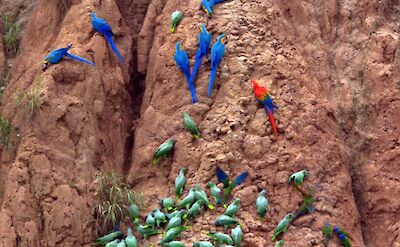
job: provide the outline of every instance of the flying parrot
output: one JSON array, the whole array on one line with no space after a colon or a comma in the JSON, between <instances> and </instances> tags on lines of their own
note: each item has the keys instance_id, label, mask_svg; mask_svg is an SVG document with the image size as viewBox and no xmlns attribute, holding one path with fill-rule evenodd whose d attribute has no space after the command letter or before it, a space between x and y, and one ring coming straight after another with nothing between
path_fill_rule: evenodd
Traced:
<instances>
[{"instance_id":1,"label":"flying parrot","mask_svg":"<svg viewBox=\"0 0 400 247\"><path fill-rule=\"evenodd\" d=\"M315 199L310 195L305 195L302 203L299 209L296 214L296 218L302 216L306 214L311 213L315 210L315 208L313 204L315 201Z\"/></svg>"},{"instance_id":2,"label":"flying parrot","mask_svg":"<svg viewBox=\"0 0 400 247\"><path fill-rule=\"evenodd\" d=\"M184 123L185 128L190 131L193 135L193 136L196 140L199 139L200 135L199 131L195 122L194 121L187 112L183 112L182 115Z\"/></svg>"},{"instance_id":3,"label":"flying parrot","mask_svg":"<svg viewBox=\"0 0 400 247\"><path fill-rule=\"evenodd\" d=\"M278 108L274 102L273 101L268 91L265 87L259 85L256 81L252 80L251 81L254 93L256 98L264 107L265 111L268 116L273 131L275 136L276 140L278 140L278 134L275 120L274 115L275 109L277 109Z\"/></svg>"},{"instance_id":4,"label":"flying parrot","mask_svg":"<svg viewBox=\"0 0 400 247\"><path fill-rule=\"evenodd\" d=\"M220 203L220 199L221 189L217 187L215 183L211 182L210 183L209 181L208 186L210 189L212 197L213 195L214 201L214 202L216 205Z\"/></svg>"},{"instance_id":5,"label":"flying parrot","mask_svg":"<svg viewBox=\"0 0 400 247\"><path fill-rule=\"evenodd\" d=\"M124 235L123 234L121 231L114 231L97 239L96 242L97 244L104 245Z\"/></svg>"},{"instance_id":6,"label":"flying parrot","mask_svg":"<svg viewBox=\"0 0 400 247\"><path fill-rule=\"evenodd\" d=\"M190 228L187 226L180 226L172 228L168 230L167 230L163 238L161 239L160 244L162 245L166 243L170 242L176 239L181 233Z\"/></svg>"},{"instance_id":7,"label":"flying parrot","mask_svg":"<svg viewBox=\"0 0 400 247\"><path fill-rule=\"evenodd\" d=\"M216 75L217 68L222 60L223 57L225 52L225 44L224 46L225 40L225 34L221 34L213 45L211 51L211 68L209 81L208 88L208 96L210 97L214 82Z\"/></svg>"},{"instance_id":8,"label":"flying parrot","mask_svg":"<svg viewBox=\"0 0 400 247\"><path fill-rule=\"evenodd\" d=\"M268 211L268 207L269 203L266 197L267 190L262 190L259 196L256 200L256 206L257 212L262 220L264 217L267 211Z\"/></svg>"},{"instance_id":9,"label":"flying parrot","mask_svg":"<svg viewBox=\"0 0 400 247\"><path fill-rule=\"evenodd\" d=\"M242 229L240 225L237 226L233 229L231 231L232 238L234 242L235 246L235 247L239 247L241 246L241 242L243 237L243 234Z\"/></svg>"},{"instance_id":10,"label":"flying parrot","mask_svg":"<svg viewBox=\"0 0 400 247\"><path fill-rule=\"evenodd\" d=\"M291 221L295 218L295 214L291 213L288 213L278 224L275 230L274 231L273 235L271 239L273 242L279 234L286 232L287 228L288 228Z\"/></svg>"},{"instance_id":11,"label":"flying parrot","mask_svg":"<svg viewBox=\"0 0 400 247\"><path fill-rule=\"evenodd\" d=\"M120 62L123 63L123 59L119 52L117 47L116 46L112 37L114 35L112 31L111 26L102 18L97 17L96 13L92 11L91 16L91 22L94 30L104 35L105 38L109 44L114 53L116 54Z\"/></svg>"},{"instance_id":12,"label":"flying parrot","mask_svg":"<svg viewBox=\"0 0 400 247\"><path fill-rule=\"evenodd\" d=\"M73 59L78 61L86 63L90 65L95 66L95 64L80 57L75 55L73 55L68 52L72 47L73 45L71 44L64 48L60 48L53 51L48 55L46 57L43 61L42 64L42 70L45 71L51 63L52 64L56 64L60 62L63 58L65 56Z\"/></svg>"},{"instance_id":13,"label":"flying parrot","mask_svg":"<svg viewBox=\"0 0 400 247\"><path fill-rule=\"evenodd\" d=\"M351 247L350 239L344 234L340 234L339 237L340 240L342 245L346 247Z\"/></svg>"},{"instance_id":14,"label":"flying parrot","mask_svg":"<svg viewBox=\"0 0 400 247\"><path fill-rule=\"evenodd\" d=\"M327 242L328 241L332 238L332 228L329 223L325 223L322 229L323 233Z\"/></svg>"},{"instance_id":15,"label":"flying parrot","mask_svg":"<svg viewBox=\"0 0 400 247\"><path fill-rule=\"evenodd\" d=\"M205 25L201 23L200 27L199 40L199 47L196 53L195 58L194 66L191 75L190 79L190 83L193 85L195 84L195 80L199 69L202 63L202 60L204 56L208 56L209 50L210 52L211 35L207 30Z\"/></svg>"},{"instance_id":16,"label":"flying parrot","mask_svg":"<svg viewBox=\"0 0 400 247\"><path fill-rule=\"evenodd\" d=\"M170 138L159 146L157 150L155 152L153 156L152 164L155 165L157 164L160 158L166 156L172 149L175 143L176 142L174 138Z\"/></svg>"},{"instance_id":17,"label":"flying parrot","mask_svg":"<svg viewBox=\"0 0 400 247\"><path fill-rule=\"evenodd\" d=\"M221 215L220 218L219 216L215 222L215 225L218 226L224 226L224 229L227 230L229 226L234 225L239 225L238 221L232 217L225 215Z\"/></svg>"},{"instance_id":18,"label":"flying parrot","mask_svg":"<svg viewBox=\"0 0 400 247\"><path fill-rule=\"evenodd\" d=\"M189 59L187 54L186 51L182 50L180 42L176 42L176 50L174 54L174 59L179 68L183 73L185 76L191 95L192 101L193 104L197 102L197 98L194 84L191 83L190 78L191 76Z\"/></svg>"},{"instance_id":19,"label":"flying parrot","mask_svg":"<svg viewBox=\"0 0 400 247\"><path fill-rule=\"evenodd\" d=\"M173 12L171 16L171 21L170 32L173 33L175 32L175 29L178 24L179 24L183 17L183 16L182 12L181 12L177 10L178 11Z\"/></svg>"},{"instance_id":20,"label":"flying parrot","mask_svg":"<svg viewBox=\"0 0 400 247\"><path fill-rule=\"evenodd\" d=\"M207 235L213 239L214 241L219 243L220 244L226 243L230 245L234 244L232 238L228 235L223 233L215 232L209 232Z\"/></svg>"},{"instance_id":21,"label":"flying parrot","mask_svg":"<svg viewBox=\"0 0 400 247\"><path fill-rule=\"evenodd\" d=\"M214 246L211 242L207 241L196 241L198 242L194 242L192 246L193 247L214 247Z\"/></svg>"},{"instance_id":22,"label":"flying parrot","mask_svg":"<svg viewBox=\"0 0 400 247\"><path fill-rule=\"evenodd\" d=\"M224 193L222 200L222 204L223 202L226 208L226 206L225 204L232 192L234 188L238 185L242 184L245 180L249 174L248 172L244 172L238 176L236 178L234 181L230 182L228 175L219 167L217 166L216 170L216 174L218 179L220 183L223 183L223 187Z\"/></svg>"},{"instance_id":23,"label":"flying parrot","mask_svg":"<svg viewBox=\"0 0 400 247\"><path fill-rule=\"evenodd\" d=\"M133 235L132 230L130 227L128 227L127 232L127 237L125 238L125 242L127 246L128 247L138 247L138 243L136 237Z\"/></svg>"},{"instance_id":24,"label":"flying parrot","mask_svg":"<svg viewBox=\"0 0 400 247\"><path fill-rule=\"evenodd\" d=\"M169 197L168 198L164 198L160 201L160 205L164 208L166 212L168 212L174 209L175 205L175 202L173 198Z\"/></svg>"},{"instance_id":25,"label":"flying parrot","mask_svg":"<svg viewBox=\"0 0 400 247\"><path fill-rule=\"evenodd\" d=\"M224 215L227 215L232 217L238 212L240 205L240 200L241 199L238 198L234 199L232 203L228 206L224 213Z\"/></svg>"},{"instance_id":26,"label":"flying parrot","mask_svg":"<svg viewBox=\"0 0 400 247\"><path fill-rule=\"evenodd\" d=\"M209 208L212 210L214 209L214 207L210 202L206 193L202 189L199 184L196 184L195 189L194 187L194 191L195 199L198 200L203 201L207 206Z\"/></svg>"}]
</instances>

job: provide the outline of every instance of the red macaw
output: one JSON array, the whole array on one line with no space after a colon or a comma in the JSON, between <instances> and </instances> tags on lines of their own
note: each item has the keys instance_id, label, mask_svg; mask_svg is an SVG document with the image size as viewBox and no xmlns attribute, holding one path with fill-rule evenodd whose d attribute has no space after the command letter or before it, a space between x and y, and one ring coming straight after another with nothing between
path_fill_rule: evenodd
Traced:
<instances>
[{"instance_id":1,"label":"red macaw","mask_svg":"<svg viewBox=\"0 0 400 247\"><path fill-rule=\"evenodd\" d=\"M259 85L256 81L252 80L251 81L252 85L255 96L260 103L264 106L265 111L267 114L269 118L269 120L271 124L272 129L277 140L278 142L278 134L274 116L274 110L278 108L274 102L273 101L268 91L265 87Z\"/></svg>"}]
</instances>

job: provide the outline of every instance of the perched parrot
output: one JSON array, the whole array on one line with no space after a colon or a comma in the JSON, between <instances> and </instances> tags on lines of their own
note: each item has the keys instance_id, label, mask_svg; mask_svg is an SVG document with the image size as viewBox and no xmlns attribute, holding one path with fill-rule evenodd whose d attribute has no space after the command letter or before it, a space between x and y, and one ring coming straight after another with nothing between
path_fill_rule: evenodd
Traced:
<instances>
[{"instance_id":1,"label":"perched parrot","mask_svg":"<svg viewBox=\"0 0 400 247\"><path fill-rule=\"evenodd\" d=\"M123 59L118 50L118 49L115 44L112 37L114 35L112 31L111 26L102 18L97 17L96 13L92 11L91 15L91 19L92 25L94 30L102 34L103 34L113 51L117 56L120 62L123 63Z\"/></svg>"},{"instance_id":2,"label":"perched parrot","mask_svg":"<svg viewBox=\"0 0 400 247\"><path fill-rule=\"evenodd\" d=\"M191 218L197 216L199 213L200 215L201 209L201 203L200 201L196 201L190 208L188 214L183 216L184 219L189 218Z\"/></svg>"},{"instance_id":3,"label":"perched parrot","mask_svg":"<svg viewBox=\"0 0 400 247\"><path fill-rule=\"evenodd\" d=\"M141 235L144 239L145 239L150 236L159 234L161 233L157 230L152 228L146 228L142 226L139 222L140 221L135 221L134 224L136 229Z\"/></svg>"},{"instance_id":4,"label":"perched parrot","mask_svg":"<svg viewBox=\"0 0 400 247\"><path fill-rule=\"evenodd\" d=\"M207 241L196 241L198 242L194 242L192 246L193 247L214 247L214 246L211 242Z\"/></svg>"},{"instance_id":5,"label":"perched parrot","mask_svg":"<svg viewBox=\"0 0 400 247\"><path fill-rule=\"evenodd\" d=\"M252 80L251 81L256 99L264 106L265 111L268 116L273 131L275 136L276 140L278 140L278 134L275 120L274 115L275 109L277 109L278 108L274 102L273 101L268 91L265 87L259 85L256 81Z\"/></svg>"},{"instance_id":6,"label":"perched parrot","mask_svg":"<svg viewBox=\"0 0 400 247\"><path fill-rule=\"evenodd\" d=\"M179 202L177 206L177 209L180 209L186 207L188 209L190 208L191 204L195 201L195 197L194 190L192 189L190 189L188 195Z\"/></svg>"},{"instance_id":7,"label":"perched parrot","mask_svg":"<svg viewBox=\"0 0 400 247\"><path fill-rule=\"evenodd\" d=\"M172 241L168 243L166 243L162 246L167 247L185 247L187 246L183 243L179 241Z\"/></svg>"},{"instance_id":8,"label":"perched parrot","mask_svg":"<svg viewBox=\"0 0 400 247\"><path fill-rule=\"evenodd\" d=\"M128 208L128 212L130 217L135 221L139 220L139 207L135 204L131 204Z\"/></svg>"},{"instance_id":9,"label":"perched parrot","mask_svg":"<svg viewBox=\"0 0 400 247\"><path fill-rule=\"evenodd\" d=\"M170 32L173 33L175 32L175 29L178 24L179 24L183 17L183 16L182 12L181 12L177 10L178 11L173 12L171 16L171 23Z\"/></svg>"},{"instance_id":10,"label":"perched parrot","mask_svg":"<svg viewBox=\"0 0 400 247\"><path fill-rule=\"evenodd\" d=\"M164 208L166 212L168 212L174 209L175 205L175 200L173 198L169 197L167 198L165 198L160 201L160 205Z\"/></svg>"},{"instance_id":11,"label":"perched parrot","mask_svg":"<svg viewBox=\"0 0 400 247\"><path fill-rule=\"evenodd\" d=\"M176 142L174 138L170 138L159 146L157 150L155 152L153 156L152 164L155 165L157 164L160 158L166 156L172 149L175 143Z\"/></svg>"},{"instance_id":12,"label":"perched parrot","mask_svg":"<svg viewBox=\"0 0 400 247\"><path fill-rule=\"evenodd\" d=\"M156 220L156 224L158 228L162 223L166 223L167 222L166 217L164 213L160 211L161 210L157 208L154 213L154 216Z\"/></svg>"},{"instance_id":13,"label":"perched parrot","mask_svg":"<svg viewBox=\"0 0 400 247\"><path fill-rule=\"evenodd\" d=\"M332 228L330 224L329 223L325 223L322 229L323 233L327 242L328 241L332 238Z\"/></svg>"},{"instance_id":14,"label":"perched parrot","mask_svg":"<svg viewBox=\"0 0 400 247\"><path fill-rule=\"evenodd\" d=\"M124 240L120 240L122 241L120 242L115 246L118 247L127 247L127 246Z\"/></svg>"},{"instance_id":15,"label":"perched parrot","mask_svg":"<svg viewBox=\"0 0 400 247\"><path fill-rule=\"evenodd\" d=\"M333 229L334 232L338 235L342 234L346 236L347 238L351 238L349 234L348 233L337 226L334 226Z\"/></svg>"},{"instance_id":16,"label":"perched parrot","mask_svg":"<svg viewBox=\"0 0 400 247\"><path fill-rule=\"evenodd\" d=\"M229 226L234 225L239 225L238 221L235 219L229 216L225 215L220 215L222 216L218 217L215 223L216 226L224 226L224 229L227 230Z\"/></svg>"},{"instance_id":17,"label":"perched parrot","mask_svg":"<svg viewBox=\"0 0 400 247\"><path fill-rule=\"evenodd\" d=\"M105 247L117 247L118 243L120 240L118 239L116 239L112 241L106 244L105 243Z\"/></svg>"},{"instance_id":18,"label":"perched parrot","mask_svg":"<svg viewBox=\"0 0 400 247\"><path fill-rule=\"evenodd\" d=\"M176 239L181 233L190 228L187 226L180 226L172 228L167 231L166 232L163 238L161 239L160 244L162 245L166 243L170 242Z\"/></svg>"},{"instance_id":19,"label":"perched parrot","mask_svg":"<svg viewBox=\"0 0 400 247\"><path fill-rule=\"evenodd\" d=\"M73 45L71 44L64 48L60 48L53 51L48 55L46 57L43 61L42 64L42 70L45 71L51 63L52 64L56 64L60 62L63 58L65 56L76 60L82 62L86 63L90 65L95 66L95 64L80 57L75 55L73 55L68 52L72 47Z\"/></svg>"},{"instance_id":20,"label":"perched parrot","mask_svg":"<svg viewBox=\"0 0 400 247\"><path fill-rule=\"evenodd\" d=\"M294 185L299 186L301 186L305 178L309 176L309 172L306 170L301 170L301 171L294 173L289 177L288 183L294 182Z\"/></svg>"},{"instance_id":21,"label":"perched parrot","mask_svg":"<svg viewBox=\"0 0 400 247\"><path fill-rule=\"evenodd\" d=\"M188 113L184 112L182 115L184 123L185 128L190 131L193 135L193 136L196 140L200 138L200 134L196 124L193 119L192 119Z\"/></svg>"},{"instance_id":22,"label":"perched parrot","mask_svg":"<svg viewBox=\"0 0 400 247\"><path fill-rule=\"evenodd\" d=\"M151 212L147 215L145 228L154 228L156 224L156 221L152 213L153 212Z\"/></svg>"},{"instance_id":23,"label":"perched parrot","mask_svg":"<svg viewBox=\"0 0 400 247\"><path fill-rule=\"evenodd\" d=\"M195 188L194 189L194 195L196 200L199 200L204 202L207 206L209 208L212 210L214 209L214 207L210 202L206 193L202 189L199 184L196 184Z\"/></svg>"},{"instance_id":24,"label":"perched parrot","mask_svg":"<svg viewBox=\"0 0 400 247\"><path fill-rule=\"evenodd\" d=\"M264 217L267 211L268 211L268 207L269 203L266 197L267 190L262 190L258 197L256 201L256 206L257 212L262 220Z\"/></svg>"},{"instance_id":25,"label":"perched parrot","mask_svg":"<svg viewBox=\"0 0 400 247\"><path fill-rule=\"evenodd\" d=\"M240 200L241 199L238 198L234 199L232 203L228 206L224 213L224 215L228 215L229 216L234 217L234 216L238 211L240 207Z\"/></svg>"},{"instance_id":26,"label":"perched parrot","mask_svg":"<svg viewBox=\"0 0 400 247\"><path fill-rule=\"evenodd\" d=\"M296 214L296 218L302 216L306 214L311 213L315 210L315 206L314 208L313 204L315 201L315 199L310 195L305 195L302 203L299 209Z\"/></svg>"},{"instance_id":27,"label":"perched parrot","mask_svg":"<svg viewBox=\"0 0 400 247\"><path fill-rule=\"evenodd\" d=\"M224 207L226 207L225 203L226 203L234 188L239 185L243 183L249 174L248 172L244 172L238 176L236 178L234 181L230 182L228 175L219 167L217 165L216 171L216 175L220 183L223 183L223 187L224 193L222 200L222 203L224 203Z\"/></svg>"},{"instance_id":28,"label":"perched parrot","mask_svg":"<svg viewBox=\"0 0 400 247\"><path fill-rule=\"evenodd\" d=\"M344 234L339 234L339 238L342 245L346 247L351 247L350 239Z\"/></svg>"},{"instance_id":29,"label":"perched parrot","mask_svg":"<svg viewBox=\"0 0 400 247\"><path fill-rule=\"evenodd\" d=\"M190 64L188 56L186 52L181 47L181 46L180 42L176 42L176 50L174 54L174 59L179 68L183 73L185 76L191 95L192 101L193 104L197 102L197 98L194 84L191 83L190 79L191 75L190 68Z\"/></svg>"},{"instance_id":30,"label":"perched parrot","mask_svg":"<svg viewBox=\"0 0 400 247\"><path fill-rule=\"evenodd\" d=\"M221 34L213 45L211 51L211 68L209 81L208 88L208 96L210 97L214 82L216 75L217 68L221 62L225 52L225 44L224 46L225 40L225 34Z\"/></svg>"},{"instance_id":31,"label":"perched parrot","mask_svg":"<svg viewBox=\"0 0 400 247\"><path fill-rule=\"evenodd\" d=\"M177 199L180 198L180 197L183 193L184 188L186 184L186 181L185 174L187 170L186 168L180 168L179 174L178 175L175 180L175 194Z\"/></svg>"},{"instance_id":32,"label":"perched parrot","mask_svg":"<svg viewBox=\"0 0 400 247\"><path fill-rule=\"evenodd\" d=\"M210 237L216 242L220 243L218 244L222 244L226 243L232 245L233 243L233 242L232 238L228 235L223 233L215 232L211 232L207 234Z\"/></svg>"},{"instance_id":33,"label":"perched parrot","mask_svg":"<svg viewBox=\"0 0 400 247\"><path fill-rule=\"evenodd\" d=\"M176 210L174 211L173 212L169 214L167 213L166 215L168 219L170 219L177 215L180 211Z\"/></svg>"},{"instance_id":34,"label":"perched parrot","mask_svg":"<svg viewBox=\"0 0 400 247\"><path fill-rule=\"evenodd\" d=\"M202 0L200 7L201 8L210 16L213 14L213 8L215 4L225 1L223 0Z\"/></svg>"},{"instance_id":35,"label":"perched parrot","mask_svg":"<svg viewBox=\"0 0 400 247\"><path fill-rule=\"evenodd\" d=\"M125 242L127 247L138 247L138 243L136 237L133 235L132 230L130 227L128 227L127 232L127 237L125 238Z\"/></svg>"},{"instance_id":36,"label":"perched parrot","mask_svg":"<svg viewBox=\"0 0 400 247\"><path fill-rule=\"evenodd\" d=\"M208 185L209 189L210 187L211 195L212 195L214 199L214 202L217 206L220 202L221 203L220 195L221 193L221 189L217 187L215 183L211 182L209 182Z\"/></svg>"},{"instance_id":37,"label":"perched parrot","mask_svg":"<svg viewBox=\"0 0 400 247\"><path fill-rule=\"evenodd\" d=\"M284 240L279 240L275 245L275 247L282 247L284 243Z\"/></svg>"},{"instance_id":38,"label":"perched parrot","mask_svg":"<svg viewBox=\"0 0 400 247\"><path fill-rule=\"evenodd\" d=\"M196 53L195 58L194 66L191 75L190 80L191 84L195 85L195 80L199 69L202 63L202 60L204 56L208 56L210 49L211 38L211 34L207 31L206 26L203 24L200 25L199 43L199 47Z\"/></svg>"},{"instance_id":39,"label":"perched parrot","mask_svg":"<svg viewBox=\"0 0 400 247\"><path fill-rule=\"evenodd\" d=\"M123 234L121 231L114 231L97 239L96 242L97 244L104 245L124 235Z\"/></svg>"},{"instance_id":40,"label":"perched parrot","mask_svg":"<svg viewBox=\"0 0 400 247\"><path fill-rule=\"evenodd\" d=\"M286 232L287 228L288 228L291 221L295 218L295 214L291 213L288 213L278 224L275 230L274 231L273 235L271 239L273 242L279 234Z\"/></svg>"},{"instance_id":41,"label":"perched parrot","mask_svg":"<svg viewBox=\"0 0 400 247\"><path fill-rule=\"evenodd\" d=\"M182 225L182 216L188 212L185 210L180 210L178 214L170 219L166 227L165 226L165 231L167 231L172 228L177 227Z\"/></svg>"},{"instance_id":42,"label":"perched parrot","mask_svg":"<svg viewBox=\"0 0 400 247\"><path fill-rule=\"evenodd\" d=\"M231 230L232 239L233 239L235 247L239 247L241 246L241 242L243 237L243 234L242 229L240 225L237 226Z\"/></svg>"}]
</instances>

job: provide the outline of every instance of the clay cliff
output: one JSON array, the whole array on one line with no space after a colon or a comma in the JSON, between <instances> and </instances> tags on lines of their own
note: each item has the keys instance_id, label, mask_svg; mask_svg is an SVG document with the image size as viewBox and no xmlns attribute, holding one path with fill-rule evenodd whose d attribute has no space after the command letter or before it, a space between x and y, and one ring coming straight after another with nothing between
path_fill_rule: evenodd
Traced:
<instances>
[{"instance_id":1,"label":"clay cliff","mask_svg":"<svg viewBox=\"0 0 400 247\"><path fill-rule=\"evenodd\" d=\"M234 193L243 201L237 217L243 225L243 246L273 246L270 237L277 223L286 213L297 209L302 200L301 195L287 184L287 179L295 170L308 169L310 173L307 183L313 189L316 200L314 212L296 220L282 237L286 246L325 246L321 228L326 221L342 226L352 235L352 247L400 246L400 144L399 125L400 99L399 0L372 1L232 0L217 5L211 18L198 8L201 1L155 0L37 0L22 4L23 33L20 51L14 59L5 55L0 41L0 71L4 70L11 58L10 77L1 102L1 115L12 122L12 151L1 145L0 184L0 246L89 246L94 238L91 222L96 186L94 180L96 172L112 170L123 174L132 190L144 193L146 212L157 207L158 199L173 194L174 179L181 167L187 167L188 186L216 181L214 169L217 164L234 176L247 169L251 175ZM207 97L207 87L210 68L209 58L205 59L197 77L196 86L199 102L192 105L184 77L172 59L176 42L181 41L192 62L197 48L199 23L204 23L215 39L221 32L227 35L226 53L219 69L211 98ZM255 79L268 88L279 108L276 115L280 140L274 138L265 111L256 103L249 79ZM75 45L71 52L96 63L96 68L65 60L42 73L39 63L49 51L70 44ZM120 64L103 37L92 31L89 15L94 10L108 21L113 28L117 45L125 61ZM215 212L206 211L181 238L188 243L199 239L202 230L214 229ZM152 154L159 144L172 136L177 140L173 154L151 167ZM28 113L15 99L22 92L32 92L40 86L40 108ZM261 189L267 189L271 208L264 222L259 220L255 211L254 201ZM188 111L200 127L202 138L196 141L183 128L181 114ZM170 14L178 9L184 13L184 18L173 35L169 32ZM158 243L160 236L141 242L144 247ZM341 246L335 239L328 246ZM8 6L9 1L0 2L0 7Z\"/></svg>"}]
</instances>

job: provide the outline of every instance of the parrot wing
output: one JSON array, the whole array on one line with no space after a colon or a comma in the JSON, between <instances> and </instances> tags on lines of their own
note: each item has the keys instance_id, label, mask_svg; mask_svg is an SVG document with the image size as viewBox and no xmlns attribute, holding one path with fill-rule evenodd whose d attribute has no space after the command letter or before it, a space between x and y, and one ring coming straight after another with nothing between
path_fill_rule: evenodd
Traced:
<instances>
[{"instance_id":1,"label":"parrot wing","mask_svg":"<svg viewBox=\"0 0 400 247\"><path fill-rule=\"evenodd\" d=\"M67 53L64 55L75 60L86 63L90 65L95 66L95 64L87 60L75 55L68 53Z\"/></svg>"}]
</instances>

